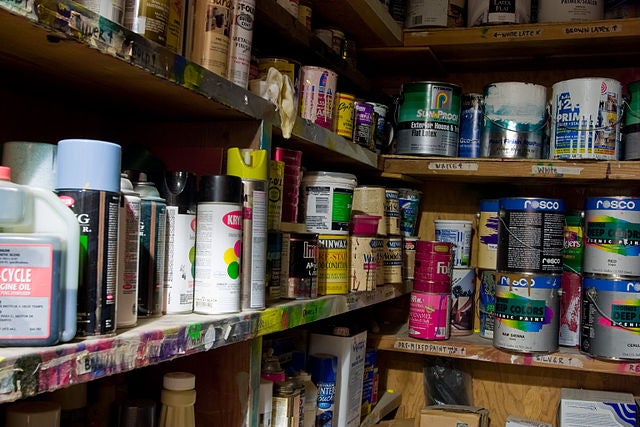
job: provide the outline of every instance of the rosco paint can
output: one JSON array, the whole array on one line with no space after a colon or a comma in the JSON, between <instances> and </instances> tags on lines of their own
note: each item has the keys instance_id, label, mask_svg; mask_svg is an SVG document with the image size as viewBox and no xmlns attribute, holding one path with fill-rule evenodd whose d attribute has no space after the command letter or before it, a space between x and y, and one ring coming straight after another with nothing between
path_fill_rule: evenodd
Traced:
<instances>
[{"instance_id":1,"label":"rosco paint can","mask_svg":"<svg viewBox=\"0 0 640 427\"><path fill-rule=\"evenodd\" d=\"M476 158L480 157L480 143L483 124L483 117L484 111L482 94L472 93L465 93L462 97L458 153L458 157L471 158Z\"/></svg>"},{"instance_id":2,"label":"rosco paint can","mask_svg":"<svg viewBox=\"0 0 640 427\"><path fill-rule=\"evenodd\" d=\"M552 88L551 111L550 150L550 158L557 159L583 159L616 160L620 157L621 131L621 123L623 103L621 83L613 79L605 78L578 78L559 82L554 84Z\"/></svg>"},{"instance_id":3,"label":"rosco paint can","mask_svg":"<svg viewBox=\"0 0 640 427\"><path fill-rule=\"evenodd\" d=\"M626 278L618 276L606 276L585 274L583 278L581 329L580 347L582 351L596 358L619 360L640 360L640 282L637 277L633 278Z\"/></svg>"},{"instance_id":4,"label":"rosco paint can","mask_svg":"<svg viewBox=\"0 0 640 427\"><path fill-rule=\"evenodd\" d=\"M487 158L504 158L537 159L542 157L543 136L546 123L547 88L538 84L515 82L502 82L487 85L484 89L484 117L481 140L480 156Z\"/></svg>"},{"instance_id":5,"label":"rosco paint can","mask_svg":"<svg viewBox=\"0 0 640 427\"><path fill-rule=\"evenodd\" d=\"M582 284L582 276L577 273L564 271L562 277L560 303L559 343L560 346L579 347L580 342L581 324Z\"/></svg>"},{"instance_id":6,"label":"rosco paint can","mask_svg":"<svg viewBox=\"0 0 640 427\"><path fill-rule=\"evenodd\" d=\"M320 234L318 238L318 295L348 294L349 289L349 237L346 235L326 235Z\"/></svg>"},{"instance_id":7,"label":"rosco paint can","mask_svg":"<svg viewBox=\"0 0 640 427\"><path fill-rule=\"evenodd\" d=\"M471 246L472 242L472 221L460 220L435 220L435 240L441 242L449 242L453 243L453 268L470 267Z\"/></svg>"},{"instance_id":8,"label":"rosco paint can","mask_svg":"<svg viewBox=\"0 0 640 427\"><path fill-rule=\"evenodd\" d=\"M479 333L482 338L493 339L494 329L495 296L496 284L496 270L482 270L480 273L480 287L478 303L478 313L480 330Z\"/></svg>"},{"instance_id":9,"label":"rosco paint can","mask_svg":"<svg viewBox=\"0 0 640 427\"><path fill-rule=\"evenodd\" d=\"M426 81L406 83L401 88L397 115L396 132L397 143L396 154L456 157L457 154L459 138L461 86L447 83Z\"/></svg>"},{"instance_id":10,"label":"rosco paint can","mask_svg":"<svg viewBox=\"0 0 640 427\"><path fill-rule=\"evenodd\" d=\"M445 340L449 338L450 334L450 293L435 293L419 292L411 291L408 327L408 336L410 337L428 340Z\"/></svg>"},{"instance_id":11,"label":"rosco paint can","mask_svg":"<svg viewBox=\"0 0 640 427\"><path fill-rule=\"evenodd\" d=\"M504 198L499 200L499 223L497 257L497 271L540 273L548 274L553 273L560 274L562 270L563 234L565 205L563 200L557 199L527 198Z\"/></svg>"},{"instance_id":12,"label":"rosco paint can","mask_svg":"<svg viewBox=\"0 0 640 427\"><path fill-rule=\"evenodd\" d=\"M471 268L455 268L452 270L451 281L451 335L469 335L473 333L475 313L475 284L476 280L475 269Z\"/></svg>"},{"instance_id":13,"label":"rosco paint can","mask_svg":"<svg viewBox=\"0 0 640 427\"><path fill-rule=\"evenodd\" d=\"M561 275L529 273L516 273L498 272L496 283L493 344L497 348L509 351L525 353L548 353L557 351L558 347L559 325L559 291L561 283Z\"/></svg>"},{"instance_id":14,"label":"rosco paint can","mask_svg":"<svg viewBox=\"0 0 640 427\"><path fill-rule=\"evenodd\" d=\"M626 107L624 115L624 126L622 129L624 141L624 160L636 160L640 159L640 80L628 84L627 89L630 98Z\"/></svg>"},{"instance_id":15,"label":"rosco paint can","mask_svg":"<svg viewBox=\"0 0 640 427\"><path fill-rule=\"evenodd\" d=\"M499 207L499 203L497 199L480 200L479 206L478 223L478 239L477 262L477 267L482 269L495 270L496 266L496 261L498 241L499 220L498 215Z\"/></svg>"},{"instance_id":16,"label":"rosco paint can","mask_svg":"<svg viewBox=\"0 0 640 427\"><path fill-rule=\"evenodd\" d=\"M304 66L301 68L300 109L300 116L320 126L328 129L332 129L334 98L336 91L338 75L332 70L320 67L310 66Z\"/></svg>"},{"instance_id":17,"label":"rosco paint can","mask_svg":"<svg viewBox=\"0 0 640 427\"><path fill-rule=\"evenodd\" d=\"M126 174L121 174L121 195L119 219L118 246L118 272L116 317L117 328L135 326L137 322L138 274L139 264L141 200L139 194L133 190L133 185Z\"/></svg>"},{"instance_id":18,"label":"rosco paint can","mask_svg":"<svg viewBox=\"0 0 640 427\"><path fill-rule=\"evenodd\" d=\"M357 184L357 180L354 174L319 171L305 174L302 180L301 188L303 193L303 207L304 221L308 231L323 234L348 234L354 190Z\"/></svg>"},{"instance_id":19,"label":"rosco paint can","mask_svg":"<svg viewBox=\"0 0 640 427\"><path fill-rule=\"evenodd\" d=\"M316 298L318 294L318 284L317 280L318 266L318 234L314 233L293 233L283 232L282 237L281 286L280 297L286 299L307 299Z\"/></svg>"},{"instance_id":20,"label":"rosco paint can","mask_svg":"<svg viewBox=\"0 0 640 427\"><path fill-rule=\"evenodd\" d=\"M582 22L602 20L604 17L604 6L605 0L573 1L574 2L553 0L538 0L537 17L537 22L543 23L556 22Z\"/></svg>"},{"instance_id":21,"label":"rosco paint can","mask_svg":"<svg viewBox=\"0 0 640 427\"><path fill-rule=\"evenodd\" d=\"M334 116L332 126L332 130L337 134L343 137L351 140L353 138L354 120L354 109L355 97L354 95L342 92L338 92L335 97Z\"/></svg>"},{"instance_id":22,"label":"rosco paint can","mask_svg":"<svg viewBox=\"0 0 640 427\"><path fill-rule=\"evenodd\" d=\"M465 18L466 14L465 7L465 0L408 0L406 7L407 8L404 28L410 29L422 27L463 27L465 23Z\"/></svg>"},{"instance_id":23,"label":"rosco paint can","mask_svg":"<svg viewBox=\"0 0 640 427\"><path fill-rule=\"evenodd\" d=\"M627 276L640 276L640 263L638 259L640 252L640 198L621 197L594 197L585 199L585 226L584 235L585 241L583 265L584 273Z\"/></svg>"},{"instance_id":24,"label":"rosco paint can","mask_svg":"<svg viewBox=\"0 0 640 427\"><path fill-rule=\"evenodd\" d=\"M529 23L531 19L531 0L469 0L467 7L467 26L493 25L496 24L518 24Z\"/></svg>"}]
</instances>

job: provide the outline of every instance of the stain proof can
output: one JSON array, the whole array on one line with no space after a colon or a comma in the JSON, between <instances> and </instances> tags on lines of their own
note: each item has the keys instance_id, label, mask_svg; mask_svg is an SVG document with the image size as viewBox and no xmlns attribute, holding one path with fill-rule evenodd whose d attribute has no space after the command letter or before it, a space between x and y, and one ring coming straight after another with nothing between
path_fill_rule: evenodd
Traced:
<instances>
[{"instance_id":1,"label":"stain proof can","mask_svg":"<svg viewBox=\"0 0 640 427\"><path fill-rule=\"evenodd\" d=\"M322 234L318 236L318 295L348 294L349 289L349 237L346 235L324 235Z\"/></svg>"}]
</instances>

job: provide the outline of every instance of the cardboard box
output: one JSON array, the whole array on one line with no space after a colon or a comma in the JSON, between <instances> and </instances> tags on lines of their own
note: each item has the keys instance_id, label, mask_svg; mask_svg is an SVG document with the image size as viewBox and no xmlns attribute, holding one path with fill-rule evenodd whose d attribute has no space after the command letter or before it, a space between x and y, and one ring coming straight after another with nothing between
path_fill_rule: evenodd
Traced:
<instances>
[{"instance_id":1,"label":"cardboard box","mask_svg":"<svg viewBox=\"0 0 640 427\"><path fill-rule=\"evenodd\" d=\"M507 417L505 427L553 427L553 425L548 423L527 419L511 415Z\"/></svg>"},{"instance_id":2,"label":"cardboard box","mask_svg":"<svg viewBox=\"0 0 640 427\"><path fill-rule=\"evenodd\" d=\"M472 406L456 405L435 405L424 408L420 413L420 427L489 427L489 413L487 409Z\"/></svg>"},{"instance_id":3,"label":"cardboard box","mask_svg":"<svg viewBox=\"0 0 640 427\"><path fill-rule=\"evenodd\" d=\"M389 420L381 421L375 426L384 427L414 427L415 425L415 419L395 419L393 420Z\"/></svg>"},{"instance_id":4,"label":"cardboard box","mask_svg":"<svg viewBox=\"0 0 640 427\"><path fill-rule=\"evenodd\" d=\"M317 334L311 334L309 344L309 354L322 353L335 355L338 359L338 369L336 381L336 389L334 419L334 425L342 427L356 427L360 426L361 408L367 333L364 331L351 337Z\"/></svg>"},{"instance_id":5,"label":"cardboard box","mask_svg":"<svg viewBox=\"0 0 640 427\"><path fill-rule=\"evenodd\" d=\"M561 398L558 412L559 427L594 427L598 426L617 427L635 427L638 414L636 404L632 394L624 393L564 388L561 391Z\"/></svg>"}]
</instances>

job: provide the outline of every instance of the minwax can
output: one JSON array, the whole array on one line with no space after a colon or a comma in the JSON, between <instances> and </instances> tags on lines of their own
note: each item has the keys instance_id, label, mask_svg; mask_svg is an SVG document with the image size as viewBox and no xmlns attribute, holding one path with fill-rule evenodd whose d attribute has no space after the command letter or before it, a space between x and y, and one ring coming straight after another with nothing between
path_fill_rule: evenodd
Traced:
<instances>
[{"instance_id":1,"label":"minwax can","mask_svg":"<svg viewBox=\"0 0 640 427\"><path fill-rule=\"evenodd\" d=\"M115 334L116 323L117 243L120 194L120 178L121 146L110 142L84 139L67 139L58 142L56 191L62 201L75 213L80 225L80 278L78 286L77 311L77 337L82 338Z\"/></svg>"},{"instance_id":2,"label":"minwax can","mask_svg":"<svg viewBox=\"0 0 640 427\"><path fill-rule=\"evenodd\" d=\"M140 232L140 217L141 203L139 194L133 191L133 185L126 174L121 174L121 198L119 220L118 249L118 272L117 295L117 328L137 325L138 272L139 264Z\"/></svg>"}]
</instances>

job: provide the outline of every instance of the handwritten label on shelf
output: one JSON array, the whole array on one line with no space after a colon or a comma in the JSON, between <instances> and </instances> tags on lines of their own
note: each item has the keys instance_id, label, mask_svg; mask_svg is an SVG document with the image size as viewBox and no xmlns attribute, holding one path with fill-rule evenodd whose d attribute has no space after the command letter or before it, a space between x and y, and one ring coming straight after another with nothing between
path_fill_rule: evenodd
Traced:
<instances>
[{"instance_id":1,"label":"handwritten label on shelf","mask_svg":"<svg viewBox=\"0 0 640 427\"><path fill-rule=\"evenodd\" d=\"M532 166L531 172L533 175L544 176L552 176L557 177L571 175L577 176L581 175L583 168L579 167L574 167L562 166L551 164L544 164L540 163Z\"/></svg>"},{"instance_id":2,"label":"handwritten label on shelf","mask_svg":"<svg viewBox=\"0 0 640 427\"><path fill-rule=\"evenodd\" d=\"M478 164L470 162L431 162L427 165L429 170L438 170L461 171L478 171Z\"/></svg>"},{"instance_id":3,"label":"handwritten label on shelf","mask_svg":"<svg viewBox=\"0 0 640 427\"><path fill-rule=\"evenodd\" d=\"M538 38L542 36L542 28L534 28L532 29L510 30L498 30L494 31L492 37L498 39L503 38L507 38L511 39L516 38Z\"/></svg>"},{"instance_id":4,"label":"handwritten label on shelf","mask_svg":"<svg viewBox=\"0 0 640 427\"><path fill-rule=\"evenodd\" d=\"M538 363L559 366L573 367L577 367L582 368L583 364L580 359L569 356L545 355L536 355L534 358L535 362Z\"/></svg>"},{"instance_id":5,"label":"handwritten label on shelf","mask_svg":"<svg viewBox=\"0 0 640 427\"><path fill-rule=\"evenodd\" d=\"M405 350L428 353L434 353L457 356L466 356L466 347L459 347L451 345L445 345L429 343L424 343L399 340L394 343L394 348L400 350Z\"/></svg>"},{"instance_id":6,"label":"handwritten label on shelf","mask_svg":"<svg viewBox=\"0 0 640 427\"><path fill-rule=\"evenodd\" d=\"M618 372L622 373L631 374L635 374L640 375L640 363L620 363L619 366Z\"/></svg>"},{"instance_id":7,"label":"handwritten label on shelf","mask_svg":"<svg viewBox=\"0 0 640 427\"><path fill-rule=\"evenodd\" d=\"M594 34L604 34L622 32L622 25L618 24L609 24L605 25L593 24L588 25L574 25L565 27L562 29L563 33L568 35L579 34L593 35Z\"/></svg>"},{"instance_id":8,"label":"handwritten label on shelf","mask_svg":"<svg viewBox=\"0 0 640 427\"><path fill-rule=\"evenodd\" d=\"M261 312L258 322L258 335L265 335L271 333L276 332L281 330L281 321L283 309L269 309Z\"/></svg>"}]
</instances>

